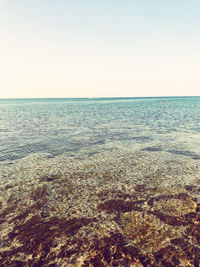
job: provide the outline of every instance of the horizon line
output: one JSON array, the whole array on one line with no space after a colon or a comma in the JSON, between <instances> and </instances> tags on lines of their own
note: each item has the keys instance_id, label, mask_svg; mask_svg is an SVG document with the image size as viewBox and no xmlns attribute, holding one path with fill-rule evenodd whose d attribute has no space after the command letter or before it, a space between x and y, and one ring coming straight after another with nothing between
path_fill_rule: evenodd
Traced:
<instances>
[{"instance_id":1,"label":"horizon line","mask_svg":"<svg viewBox=\"0 0 200 267\"><path fill-rule=\"evenodd\" d=\"M116 98L165 98L182 97L200 97L200 95L185 95L181 96L114 96L104 97L105 96L98 97L67 97L5 97L1 98L0 96L0 99L99 99Z\"/></svg>"}]
</instances>

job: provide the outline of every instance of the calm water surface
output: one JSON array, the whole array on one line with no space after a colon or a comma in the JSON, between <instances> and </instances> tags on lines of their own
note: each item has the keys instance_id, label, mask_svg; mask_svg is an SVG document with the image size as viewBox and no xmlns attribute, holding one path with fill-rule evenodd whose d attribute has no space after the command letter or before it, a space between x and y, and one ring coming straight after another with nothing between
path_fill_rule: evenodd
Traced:
<instances>
[{"instance_id":1,"label":"calm water surface","mask_svg":"<svg viewBox=\"0 0 200 267\"><path fill-rule=\"evenodd\" d=\"M200 131L200 97L172 98L165 98L165 103L162 103L162 98L154 98L84 99L24 99L0 100L0 159L1 165L11 164L15 164L16 160L29 156L41 154L47 157L55 157L62 154L68 157L77 157L77 154L82 152L82 156L86 157L92 153L100 153L106 150L117 149L124 145L134 148L141 147L155 146L175 154L184 154L189 157L194 154L194 157L200 157L199 135Z\"/></svg>"}]
</instances>

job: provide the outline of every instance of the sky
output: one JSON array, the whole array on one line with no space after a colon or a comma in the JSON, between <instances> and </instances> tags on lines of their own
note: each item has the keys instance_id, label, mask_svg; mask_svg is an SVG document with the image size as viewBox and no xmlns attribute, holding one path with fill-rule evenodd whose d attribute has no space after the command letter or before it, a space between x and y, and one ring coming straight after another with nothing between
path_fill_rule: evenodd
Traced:
<instances>
[{"instance_id":1,"label":"sky","mask_svg":"<svg viewBox=\"0 0 200 267\"><path fill-rule=\"evenodd\" d=\"M65 97L124 97L161 96L173 96L200 95L200 0L194 0L69 0L0 0L0 98Z\"/></svg>"}]
</instances>

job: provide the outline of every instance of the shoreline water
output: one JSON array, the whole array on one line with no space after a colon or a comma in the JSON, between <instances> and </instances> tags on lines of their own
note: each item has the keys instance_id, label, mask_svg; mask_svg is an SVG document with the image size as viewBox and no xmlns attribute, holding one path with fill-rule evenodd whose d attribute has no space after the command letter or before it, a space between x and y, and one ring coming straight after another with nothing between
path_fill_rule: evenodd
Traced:
<instances>
[{"instance_id":1,"label":"shoreline water","mask_svg":"<svg viewBox=\"0 0 200 267\"><path fill-rule=\"evenodd\" d=\"M168 264L172 266L187 265L197 266L199 259L199 229L200 201L199 172L200 166L197 160L181 155L171 154L154 149L130 151L125 150L116 158L117 152L107 152L104 156L96 154L87 159L77 160L61 157L38 161L39 157L35 159L37 164L33 165L30 160L20 159L13 175L20 172L24 178L13 179L9 181L4 169L4 177L1 181L1 234L0 263L4 266L49 266L53 264L57 266L122 266L126 264L130 266L143 266L147 264L161 266ZM60 162L56 172L54 166ZM3 185L2 180L8 181ZM35 174L34 178L30 174Z\"/></svg>"},{"instance_id":2,"label":"shoreline water","mask_svg":"<svg viewBox=\"0 0 200 267\"><path fill-rule=\"evenodd\" d=\"M160 99L147 99L136 100L84 100L71 102L67 100L53 100L53 104L48 102L13 101L0 104L0 266L149 266L198 266L200 255L200 185L200 135L200 98L187 98L169 99L163 104Z\"/></svg>"}]
</instances>

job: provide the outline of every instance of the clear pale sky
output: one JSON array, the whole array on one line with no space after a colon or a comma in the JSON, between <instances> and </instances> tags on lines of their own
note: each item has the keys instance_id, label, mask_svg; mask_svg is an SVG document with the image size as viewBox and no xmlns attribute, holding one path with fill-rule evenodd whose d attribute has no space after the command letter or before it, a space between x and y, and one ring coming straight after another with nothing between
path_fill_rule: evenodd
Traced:
<instances>
[{"instance_id":1,"label":"clear pale sky","mask_svg":"<svg viewBox=\"0 0 200 267\"><path fill-rule=\"evenodd\" d=\"M69 0L0 0L0 98L14 97L101 97L124 96L157 96L200 95L200 0L194 0Z\"/></svg>"}]
</instances>

